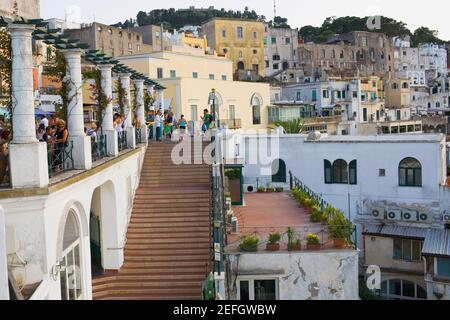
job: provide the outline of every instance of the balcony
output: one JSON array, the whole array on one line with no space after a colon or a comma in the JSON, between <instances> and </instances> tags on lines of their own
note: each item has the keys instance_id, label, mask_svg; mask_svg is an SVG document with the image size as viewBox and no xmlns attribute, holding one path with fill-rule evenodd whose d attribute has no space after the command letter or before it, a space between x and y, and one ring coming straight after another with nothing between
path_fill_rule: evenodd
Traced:
<instances>
[{"instance_id":1,"label":"balcony","mask_svg":"<svg viewBox=\"0 0 450 320\"><path fill-rule=\"evenodd\" d=\"M227 126L229 129L234 130L241 129L242 127L242 120L240 119L223 119L225 120L220 120L220 125L223 126Z\"/></svg>"}]
</instances>

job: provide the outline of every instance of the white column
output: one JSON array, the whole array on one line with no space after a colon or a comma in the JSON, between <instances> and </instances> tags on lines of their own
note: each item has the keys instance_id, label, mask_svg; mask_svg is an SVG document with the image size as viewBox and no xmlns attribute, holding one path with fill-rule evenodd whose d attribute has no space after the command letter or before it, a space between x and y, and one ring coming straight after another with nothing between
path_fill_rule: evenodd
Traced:
<instances>
[{"instance_id":1,"label":"white column","mask_svg":"<svg viewBox=\"0 0 450 320\"><path fill-rule=\"evenodd\" d=\"M130 106L131 102L130 79L130 74L126 73L120 75L120 80L124 91L125 97L125 107L124 105L125 113L125 129L127 133L127 140L128 146L134 149L136 147L135 130L132 124L133 117L133 113Z\"/></svg>"},{"instance_id":2,"label":"white column","mask_svg":"<svg viewBox=\"0 0 450 320\"><path fill-rule=\"evenodd\" d=\"M68 96L69 100L68 105L68 122L69 140L73 142L74 148L73 153L75 168L82 170L87 170L92 168L91 139L84 133L84 124L83 101L82 87L81 56L82 52L81 49L69 49L60 51L63 53L67 63L69 81L68 86Z\"/></svg>"},{"instance_id":3,"label":"white column","mask_svg":"<svg viewBox=\"0 0 450 320\"><path fill-rule=\"evenodd\" d=\"M108 155L113 156L118 156L119 152L118 147L118 134L114 127L113 120L113 104L112 97L113 99L112 82L112 65L101 65L100 69L102 76L102 89L104 93L108 100L108 104L105 110L105 115L104 113L102 127L103 133L106 137L107 141L107 149Z\"/></svg>"},{"instance_id":4,"label":"white column","mask_svg":"<svg viewBox=\"0 0 450 320\"><path fill-rule=\"evenodd\" d=\"M141 131L142 140L146 143L148 140L148 133L146 123L145 107L144 94L144 80L136 80L134 81L136 88L137 91L136 96L136 104L137 108L136 113L139 120L142 126L140 129Z\"/></svg>"},{"instance_id":5,"label":"white column","mask_svg":"<svg viewBox=\"0 0 450 320\"><path fill-rule=\"evenodd\" d=\"M154 98L154 94L155 92L154 87L153 85L149 85L147 88L147 91L149 95L153 98ZM155 105L155 102L152 102L152 106L154 110L154 116L156 116L156 113L158 109ZM156 134L156 127L154 124L152 129L153 131L153 136L155 140Z\"/></svg>"},{"instance_id":6,"label":"white column","mask_svg":"<svg viewBox=\"0 0 450 320\"><path fill-rule=\"evenodd\" d=\"M160 107L159 110L160 108L162 112L164 115L165 107L164 90L159 89L157 92L158 92L158 95L160 103L159 102Z\"/></svg>"},{"instance_id":7,"label":"white column","mask_svg":"<svg viewBox=\"0 0 450 320\"><path fill-rule=\"evenodd\" d=\"M7 268L6 245L6 236L5 223L4 210L0 206L0 300L9 300L8 272Z\"/></svg>"},{"instance_id":8,"label":"white column","mask_svg":"<svg viewBox=\"0 0 450 320\"><path fill-rule=\"evenodd\" d=\"M32 45L32 33L34 30L34 25L16 24L12 24L8 26L11 35L12 57L12 105L13 139L9 147L10 155L10 161L11 183L13 188L23 188L44 187L49 185L47 155L47 147L46 143L41 143L37 140L35 130L35 114L33 88L33 68Z\"/></svg>"}]
</instances>

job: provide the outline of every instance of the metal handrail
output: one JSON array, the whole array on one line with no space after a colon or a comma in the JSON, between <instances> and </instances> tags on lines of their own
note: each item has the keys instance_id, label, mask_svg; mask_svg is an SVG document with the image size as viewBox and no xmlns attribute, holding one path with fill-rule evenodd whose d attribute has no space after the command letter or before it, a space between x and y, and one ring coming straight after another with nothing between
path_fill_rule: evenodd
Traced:
<instances>
[{"instance_id":1,"label":"metal handrail","mask_svg":"<svg viewBox=\"0 0 450 320\"><path fill-rule=\"evenodd\" d=\"M59 143L48 143L48 167L49 177L65 172L72 170L74 170L73 147L73 140L68 142L63 143L62 142L63 146L58 147Z\"/></svg>"},{"instance_id":2,"label":"metal handrail","mask_svg":"<svg viewBox=\"0 0 450 320\"><path fill-rule=\"evenodd\" d=\"M107 157L107 136L105 135L101 135L92 139L91 143L91 147L92 161L94 162L102 159L106 157Z\"/></svg>"},{"instance_id":3,"label":"metal handrail","mask_svg":"<svg viewBox=\"0 0 450 320\"><path fill-rule=\"evenodd\" d=\"M122 131L118 133L118 142L119 152L124 150L128 149L128 144L127 133L126 131Z\"/></svg>"}]
</instances>

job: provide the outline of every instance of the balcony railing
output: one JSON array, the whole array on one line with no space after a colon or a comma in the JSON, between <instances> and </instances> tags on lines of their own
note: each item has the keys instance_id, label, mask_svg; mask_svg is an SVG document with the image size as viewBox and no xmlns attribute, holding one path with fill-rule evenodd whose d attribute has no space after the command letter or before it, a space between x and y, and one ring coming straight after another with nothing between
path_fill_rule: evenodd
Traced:
<instances>
[{"instance_id":1,"label":"balcony railing","mask_svg":"<svg viewBox=\"0 0 450 320\"><path fill-rule=\"evenodd\" d=\"M70 141L65 143L52 143L48 144L48 162L49 178L67 171L74 170L73 147L73 143L74 142Z\"/></svg>"},{"instance_id":2,"label":"balcony railing","mask_svg":"<svg viewBox=\"0 0 450 320\"><path fill-rule=\"evenodd\" d=\"M223 119L225 120L220 120L220 126L225 125L230 129L241 129L242 127L242 120L240 119Z\"/></svg>"},{"instance_id":3,"label":"balcony railing","mask_svg":"<svg viewBox=\"0 0 450 320\"><path fill-rule=\"evenodd\" d=\"M136 144L140 144L145 143L145 138L143 136L143 130L140 128L136 128L135 130Z\"/></svg>"},{"instance_id":4,"label":"balcony railing","mask_svg":"<svg viewBox=\"0 0 450 320\"><path fill-rule=\"evenodd\" d=\"M119 152L120 152L127 149L128 148L127 137L127 132L125 131L123 131L118 133L118 146Z\"/></svg>"},{"instance_id":5,"label":"balcony railing","mask_svg":"<svg viewBox=\"0 0 450 320\"><path fill-rule=\"evenodd\" d=\"M92 161L95 162L107 157L107 136L105 135L101 135L94 138L91 142L91 147Z\"/></svg>"}]
</instances>

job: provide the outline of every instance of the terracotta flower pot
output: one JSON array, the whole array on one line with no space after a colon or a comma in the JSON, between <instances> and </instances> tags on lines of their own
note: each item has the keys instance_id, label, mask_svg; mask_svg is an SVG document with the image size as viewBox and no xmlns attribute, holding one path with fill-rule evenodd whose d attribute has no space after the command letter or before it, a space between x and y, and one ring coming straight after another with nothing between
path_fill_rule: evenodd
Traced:
<instances>
[{"instance_id":1,"label":"terracotta flower pot","mask_svg":"<svg viewBox=\"0 0 450 320\"><path fill-rule=\"evenodd\" d=\"M267 251L272 251L270 252L279 251L280 249L280 245L279 243L275 244L272 244L268 243L266 247Z\"/></svg>"},{"instance_id":2,"label":"terracotta flower pot","mask_svg":"<svg viewBox=\"0 0 450 320\"><path fill-rule=\"evenodd\" d=\"M335 248L342 249L346 247L346 243L345 239L333 239L334 247Z\"/></svg>"},{"instance_id":3,"label":"terracotta flower pot","mask_svg":"<svg viewBox=\"0 0 450 320\"><path fill-rule=\"evenodd\" d=\"M321 245L319 244L307 244L307 250L313 251L317 251L321 250Z\"/></svg>"},{"instance_id":4,"label":"terracotta flower pot","mask_svg":"<svg viewBox=\"0 0 450 320\"><path fill-rule=\"evenodd\" d=\"M302 246L301 243L299 244L293 244L292 247L292 251L300 251L302 250Z\"/></svg>"}]
</instances>

